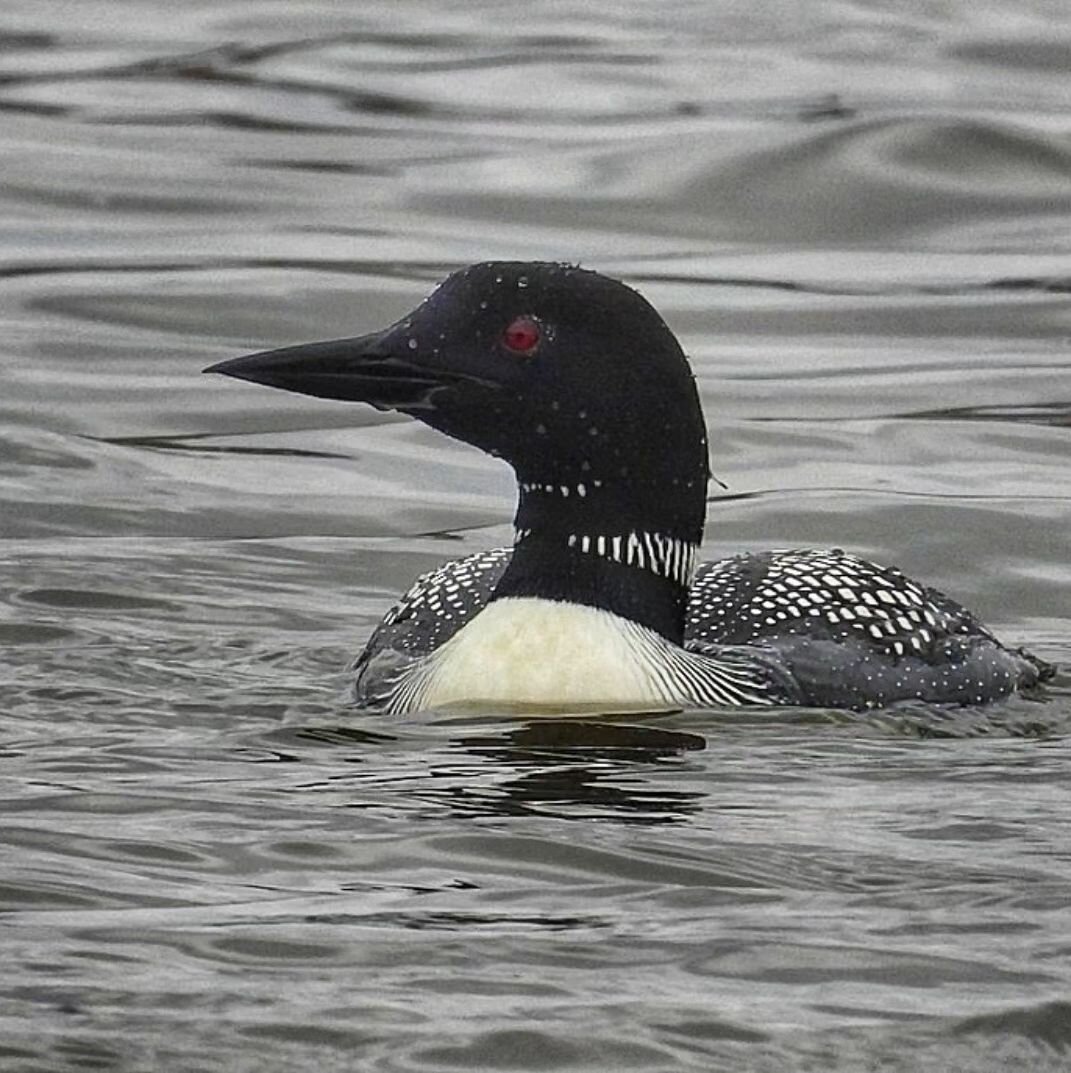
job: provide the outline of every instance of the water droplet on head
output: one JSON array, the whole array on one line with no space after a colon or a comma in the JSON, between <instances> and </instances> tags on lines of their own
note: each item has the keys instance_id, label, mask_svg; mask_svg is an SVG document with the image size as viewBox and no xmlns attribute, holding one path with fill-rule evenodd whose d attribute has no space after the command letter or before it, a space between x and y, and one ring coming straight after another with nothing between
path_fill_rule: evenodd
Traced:
<instances>
[{"instance_id":1,"label":"water droplet on head","mask_svg":"<svg viewBox=\"0 0 1071 1073\"><path fill-rule=\"evenodd\" d=\"M414 350L418 348L418 342L415 337L410 337L407 344L409 349Z\"/></svg>"},{"instance_id":2,"label":"water droplet on head","mask_svg":"<svg viewBox=\"0 0 1071 1073\"><path fill-rule=\"evenodd\" d=\"M528 285L528 280L526 276L520 276L517 281L517 287L520 289L526 288Z\"/></svg>"}]
</instances>

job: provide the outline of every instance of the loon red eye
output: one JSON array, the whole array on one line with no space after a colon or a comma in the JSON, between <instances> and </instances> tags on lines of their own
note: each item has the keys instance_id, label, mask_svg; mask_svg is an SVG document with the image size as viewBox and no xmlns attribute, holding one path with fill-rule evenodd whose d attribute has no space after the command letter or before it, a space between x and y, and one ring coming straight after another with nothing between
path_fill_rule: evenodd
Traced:
<instances>
[{"instance_id":1,"label":"loon red eye","mask_svg":"<svg viewBox=\"0 0 1071 1073\"><path fill-rule=\"evenodd\" d=\"M510 351L525 356L532 354L538 346L543 336L543 330L539 322L531 316L518 316L504 330L501 337L502 344Z\"/></svg>"}]
</instances>

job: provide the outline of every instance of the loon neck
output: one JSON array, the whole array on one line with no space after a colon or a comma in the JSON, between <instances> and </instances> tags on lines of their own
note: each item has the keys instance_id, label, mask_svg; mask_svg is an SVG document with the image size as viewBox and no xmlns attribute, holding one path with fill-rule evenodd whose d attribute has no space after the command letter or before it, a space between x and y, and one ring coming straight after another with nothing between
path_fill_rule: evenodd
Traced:
<instances>
[{"instance_id":1,"label":"loon neck","mask_svg":"<svg viewBox=\"0 0 1071 1073\"><path fill-rule=\"evenodd\" d=\"M628 487L629 496L616 495L613 488L593 482L560 483L521 481L514 552L491 598L526 596L580 604L608 611L652 629L678 646L683 642L684 621L697 547L702 535L705 481L660 489L646 506L637 502L636 486Z\"/></svg>"}]
</instances>

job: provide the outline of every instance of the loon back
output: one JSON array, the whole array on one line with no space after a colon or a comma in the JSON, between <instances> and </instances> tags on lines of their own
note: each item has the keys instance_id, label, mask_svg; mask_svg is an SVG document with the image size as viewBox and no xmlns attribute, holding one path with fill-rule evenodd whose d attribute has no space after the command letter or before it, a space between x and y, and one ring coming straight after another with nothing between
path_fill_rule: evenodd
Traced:
<instances>
[{"instance_id":1,"label":"loon back","mask_svg":"<svg viewBox=\"0 0 1071 1073\"><path fill-rule=\"evenodd\" d=\"M912 698L941 703L985 703L1036 683L1049 669L1031 656L1007 650L961 606L899 574L838 551L791 551L745 555L696 568L695 556L704 528L708 471L706 430L692 371L673 333L645 298L618 281L568 265L493 261L456 272L410 314L384 330L361 337L302 345L222 362L207 371L331 399L358 401L408 414L511 465L518 487L514 546L455 561L420 579L386 617L357 661L359 701L400 713L460 701L611 710L681 706L801 704L863 709Z\"/></svg>"}]
</instances>

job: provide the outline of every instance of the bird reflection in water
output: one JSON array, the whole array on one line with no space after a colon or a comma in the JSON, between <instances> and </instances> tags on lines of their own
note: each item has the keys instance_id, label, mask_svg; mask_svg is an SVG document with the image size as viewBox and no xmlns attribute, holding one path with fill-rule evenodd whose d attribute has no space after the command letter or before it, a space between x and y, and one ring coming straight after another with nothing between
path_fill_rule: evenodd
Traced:
<instances>
[{"instance_id":1,"label":"bird reflection in water","mask_svg":"<svg viewBox=\"0 0 1071 1073\"><path fill-rule=\"evenodd\" d=\"M602 721L543 718L522 723L480 728L445 741L446 751L428 750L429 765L416 777L412 769L397 772L397 779L385 779L381 763L377 763L373 782L380 791L388 784L396 791L402 781L412 798L434 802L454 814L492 816L538 815L572 819L608 814L632 824L676 823L699 810L704 794L693 790L668 790L663 769L656 782L644 779L644 767L678 764L687 752L706 749L703 736L667 728ZM294 747L287 759L300 761L300 754L312 743L322 746L360 747L361 751L338 757L343 763L360 767L329 776L327 781L337 790L339 781L365 782L368 773L361 770L371 758L367 750L397 744L397 738L348 726L292 727L285 733Z\"/></svg>"}]
</instances>

